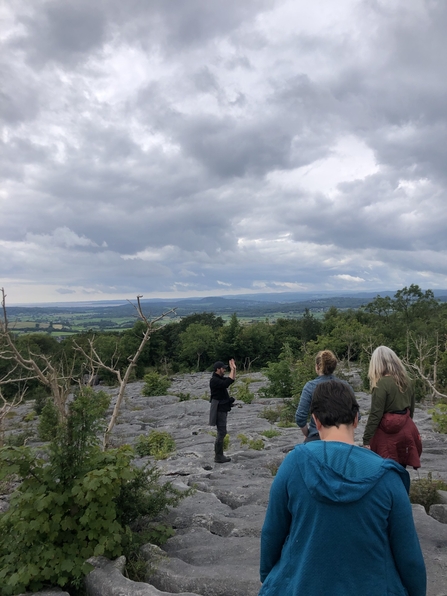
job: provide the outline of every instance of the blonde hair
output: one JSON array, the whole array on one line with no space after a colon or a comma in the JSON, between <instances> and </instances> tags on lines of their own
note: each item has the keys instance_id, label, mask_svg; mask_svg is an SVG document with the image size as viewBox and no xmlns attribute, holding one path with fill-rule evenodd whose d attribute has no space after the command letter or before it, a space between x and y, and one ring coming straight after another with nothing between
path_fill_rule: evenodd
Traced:
<instances>
[{"instance_id":1,"label":"blonde hair","mask_svg":"<svg viewBox=\"0 0 447 596\"><path fill-rule=\"evenodd\" d=\"M368 374L369 380L370 378L371 389L376 387L379 380L385 376L392 376L396 383L401 393L403 393L407 388L410 380L407 372L402 362L393 350L385 346L379 346L374 351L371 357Z\"/></svg>"},{"instance_id":2,"label":"blonde hair","mask_svg":"<svg viewBox=\"0 0 447 596\"><path fill-rule=\"evenodd\" d=\"M318 369L323 375L329 375L333 373L337 365L337 359L333 352L329 350L323 350L318 352L315 359L315 362Z\"/></svg>"}]
</instances>

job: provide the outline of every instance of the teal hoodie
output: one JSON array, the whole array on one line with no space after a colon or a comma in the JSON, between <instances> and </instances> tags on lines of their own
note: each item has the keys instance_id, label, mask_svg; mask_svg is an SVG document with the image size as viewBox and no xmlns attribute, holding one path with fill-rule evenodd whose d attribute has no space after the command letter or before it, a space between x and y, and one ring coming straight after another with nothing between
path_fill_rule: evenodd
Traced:
<instances>
[{"instance_id":1,"label":"teal hoodie","mask_svg":"<svg viewBox=\"0 0 447 596\"><path fill-rule=\"evenodd\" d=\"M270 498L261 537L261 558L260 573L263 584L259 596L426 596L426 576L425 567L413 520L411 504L408 497L409 475L403 467L391 460L385 460L369 450L344 443L328 441L316 441L298 446L289 453L280 467L271 487Z\"/></svg>"}]
</instances>

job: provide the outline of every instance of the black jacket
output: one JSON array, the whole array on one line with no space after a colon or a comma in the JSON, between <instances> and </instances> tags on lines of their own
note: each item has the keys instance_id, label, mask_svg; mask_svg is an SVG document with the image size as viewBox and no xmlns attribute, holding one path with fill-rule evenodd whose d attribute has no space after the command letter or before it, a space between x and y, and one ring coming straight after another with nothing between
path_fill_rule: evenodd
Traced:
<instances>
[{"instance_id":1,"label":"black jacket","mask_svg":"<svg viewBox=\"0 0 447 596\"><path fill-rule=\"evenodd\" d=\"M210 380L210 392L211 390L210 402L214 399L219 400L218 411L230 411L232 403L234 402L234 398L229 397L228 388L235 381L229 377L222 377L215 372L214 372Z\"/></svg>"}]
</instances>

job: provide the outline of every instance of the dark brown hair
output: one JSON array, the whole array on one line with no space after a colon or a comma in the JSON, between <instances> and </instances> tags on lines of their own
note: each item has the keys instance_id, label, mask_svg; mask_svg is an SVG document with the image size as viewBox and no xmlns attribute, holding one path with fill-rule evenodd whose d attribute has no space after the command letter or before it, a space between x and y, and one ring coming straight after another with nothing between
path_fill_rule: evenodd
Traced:
<instances>
[{"instance_id":1,"label":"dark brown hair","mask_svg":"<svg viewBox=\"0 0 447 596\"><path fill-rule=\"evenodd\" d=\"M337 428L342 424L350 425L354 423L356 416L359 411L359 406L356 400L355 395L350 385L342 381L334 379L320 383L316 386L313 394L310 411L320 422L326 428L336 426Z\"/></svg>"}]
</instances>

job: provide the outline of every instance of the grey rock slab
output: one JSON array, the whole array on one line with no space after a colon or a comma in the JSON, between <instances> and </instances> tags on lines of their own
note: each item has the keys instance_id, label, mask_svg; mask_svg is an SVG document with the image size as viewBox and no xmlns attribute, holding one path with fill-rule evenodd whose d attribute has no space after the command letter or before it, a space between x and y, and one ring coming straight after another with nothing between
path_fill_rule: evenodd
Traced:
<instances>
[{"instance_id":1,"label":"grey rock slab","mask_svg":"<svg viewBox=\"0 0 447 596\"><path fill-rule=\"evenodd\" d=\"M176 452L164 460L156 461L148 457L136 459L136 465L155 464L161 469L161 481L170 480L180 491L195 486L195 494L181 501L178 507L169 511L165 520L176 528L177 534L160 549L148 544L142 549L148 561L147 583L132 582L123 576L118 563L102 562L87 578L92 591L88 596L157 596L176 593L204 596L256 596L259 590L259 539L274 473L290 449L304 440L298 427L283 428L270 424L262 415L266 408L277 408L284 400L257 398L250 404L237 401L228 418L229 446L226 452L232 459L230 463L214 464L215 429L208 426L209 402L203 399L180 400L174 393L190 393L192 398L199 398L208 393L211 373L199 373L192 375L175 375L167 396L142 397L143 382L128 384L117 424L112 433L113 444L134 443L140 434L148 434L152 429L169 431L176 443ZM413 506L414 517L428 571L428 596L447 596L447 526L426 514L422 506ZM447 436L434 432L428 404L416 406L414 418L422 437L423 451L420 471L409 470L412 479L426 477L428 473L447 482ZM360 445L371 402L370 393L356 392L362 417L355 434L355 442ZM242 438L262 439L264 448L257 451L242 443ZM251 383L250 390L265 385L265 378L256 372L256 385ZM113 407L117 394L116 388L98 387L111 395ZM270 439L263 436L262 432L273 428L281 434ZM31 407L20 409L20 415L24 417Z\"/></svg>"},{"instance_id":2,"label":"grey rock slab","mask_svg":"<svg viewBox=\"0 0 447 596\"><path fill-rule=\"evenodd\" d=\"M96 557L88 560L96 568L85 578L85 585L88 596L175 596L200 596L202 595L189 592L185 593L161 591L148 583L131 581L123 576L122 571L125 563L124 556L113 562L101 557Z\"/></svg>"},{"instance_id":3,"label":"grey rock slab","mask_svg":"<svg viewBox=\"0 0 447 596\"><path fill-rule=\"evenodd\" d=\"M67 592L57 588L53 589L37 592L36 592L31 593L29 592L17 595L20 596L69 596L71 595Z\"/></svg>"},{"instance_id":4,"label":"grey rock slab","mask_svg":"<svg viewBox=\"0 0 447 596\"><path fill-rule=\"evenodd\" d=\"M427 514L422 505L413 505L413 515L427 570L427 596L447 596L447 525L440 523Z\"/></svg>"},{"instance_id":5,"label":"grey rock slab","mask_svg":"<svg viewBox=\"0 0 447 596\"><path fill-rule=\"evenodd\" d=\"M447 504L433 504L432 506L431 504L429 511L429 515L435 519L439 522L445 524L447 524Z\"/></svg>"},{"instance_id":6,"label":"grey rock slab","mask_svg":"<svg viewBox=\"0 0 447 596\"><path fill-rule=\"evenodd\" d=\"M186 528L194 525L195 516L199 515L211 518L211 516L222 518L230 515L232 509L226 504L222 503L214 493L210 492L209 493L197 491L194 495L183 499L176 508L171 510L167 516L166 520L176 528Z\"/></svg>"},{"instance_id":7,"label":"grey rock slab","mask_svg":"<svg viewBox=\"0 0 447 596\"><path fill-rule=\"evenodd\" d=\"M250 537L234 538L214 535L204 528L191 528L179 533L167 542L164 549L170 557L163 559L147 579L152 585L164 590L189 590L208 596L255 596L260 588L258 569L259 555L259 539Z\"/></svg>"}]
</instances>

